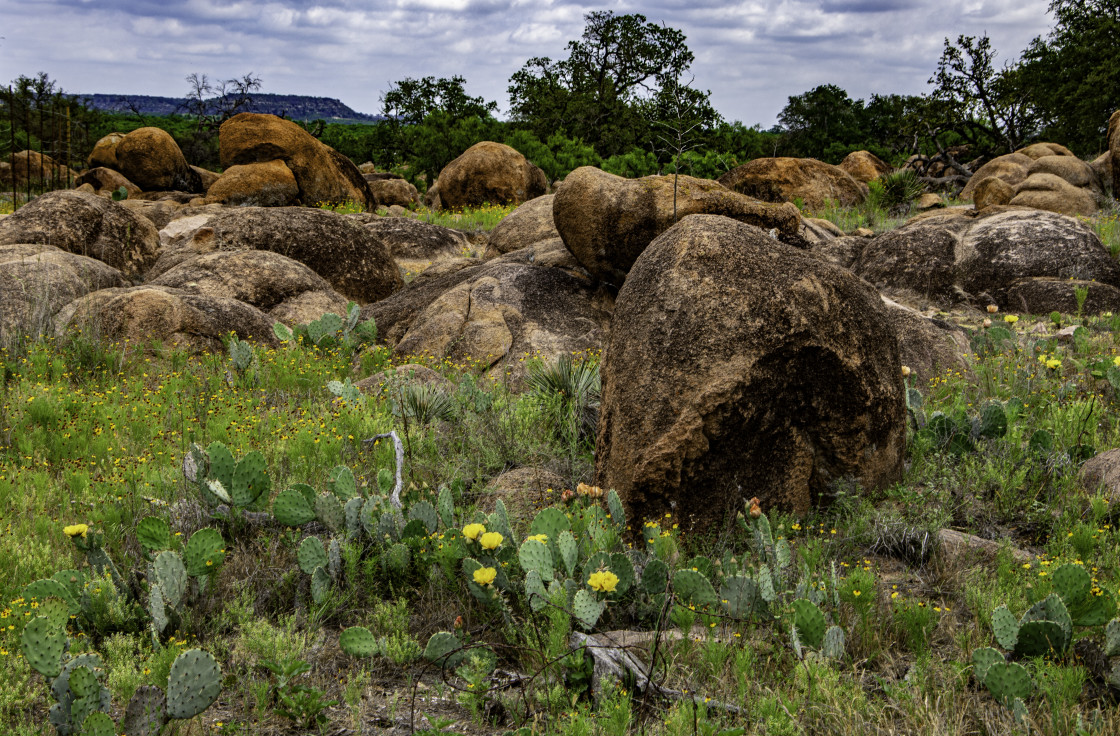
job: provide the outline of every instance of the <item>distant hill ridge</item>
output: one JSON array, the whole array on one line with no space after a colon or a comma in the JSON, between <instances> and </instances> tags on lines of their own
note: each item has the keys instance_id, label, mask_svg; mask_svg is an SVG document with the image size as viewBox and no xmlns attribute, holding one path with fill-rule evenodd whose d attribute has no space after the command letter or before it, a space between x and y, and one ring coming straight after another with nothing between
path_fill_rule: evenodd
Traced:
<instances>
[{"instance_id":1,"label":"distant hill ridge","mask_svg":"<svg viewBox=\"0 0 1120 736\"><path fill-rule=\"evenodd\" d=\"M244 107L243 111L281 115L293 120L324 120L334 122L368 123L382 120L381 116L359 113L335 98L274 94L253 94L251 105ZM88 99L90 107L107 112L135 112L145 115L162 116L185 113L187 109L187 99L161 96L95 93L76 96L82 99Z\"/></svg>"}]
</instances>

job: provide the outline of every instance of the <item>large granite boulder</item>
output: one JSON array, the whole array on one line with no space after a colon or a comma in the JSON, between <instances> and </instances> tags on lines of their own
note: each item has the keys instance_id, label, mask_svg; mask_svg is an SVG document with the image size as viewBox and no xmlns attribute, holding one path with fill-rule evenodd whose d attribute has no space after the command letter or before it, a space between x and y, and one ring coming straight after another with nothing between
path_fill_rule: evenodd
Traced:
<instances>
[{"instance_id":1,"label":"large granite boulder","mask_svg":"<svg viewBox=\"0 0 1120 736\"><path fill-rule=\"evenodd\" d=\"M210 252L187 260L150 281L150 285L172 287L183 293L236 299L269 314L273 319L289 325L306 324L318 319L327 311L343 316L346 312L347 299L335 291L328 282L302 263L270 251L252 250Z\"/></svg>"},{"instance_id":2,"label":"large granite boulder","mask_svg":"<svg viewBox=\"0 0 1120 736\"><path fill-rule=\"evenodd\" d=\"M463 232L406 217L389 217L375 220L366 224L365 229L383 243L399 266L407 272L418 273L436 262L461 257L470 247L470 242Z\"/></svg>"},{"instance_id":3,"label":"large granite boulder","mask_svg":"<svg viewBox=\"0 0 1120 736\"><path fill-rule=\"evenodd\" d=\"M361 319L375 318L380 338L400 361L413 356L425 356L483 367L495 375L509 376L516 384L524 374L526 357L538 356L547 361L565 354L600 349L609 324L611 303L588 283L557 267L495 260L481 264L457 263L440 273L423 274L407 287L385 300L363 307Z\"/></svg>"},{"instance_id":4,"label":"large granite boulder","mask_svg":"<svg viewBox=\"0 0 1120 736\"><path fill-rule=\"evenodd\" d=\"M124 340L139 345L159 340L166 345L200 351L220 352L224 350L224 339L231 331L242 339L269 345L279 344L272 330L273 320L256 308L235 299L194 294L163 286L140 286L127 288L111 288L92 292L64 306L56 316L56 333L63 336L72 328L79 328L91 322L97 325L101 335L110 340Z\"/></svg>"},{"instance_id":5,"label":"large granite boulder","mask_svg":"<svg viewBox=\"0 0 1120 736\"><path fill-rule=\"evenodd\" d=\"M960 193L959 198L966 201L973 200L977 186L987 178L994 177L1004 182L1014 188L1027 177L1027 172L1034 159L1022 153L1013 153L994 158L983 165L975 171Z\"/></svg>"},{"instance_id":6,"label":"large granite boulder","mask_svg":"<svg viewBox=\"0 0 1120 736\"><path fill-rule=\"evenodd\" d=\"M298 204L300 193L294 174L282 160L276 160L232 166L207 190L206 203L218 203L231 206L277 207Z\"/></svg>"},{"instance_id":7,"label":"large granite boulder","mask_svg":"<svg viewBox=\"0 0 1120 736\"><path fill-rule=\"evenodd\" d=\"M830 202L843 206L851 206L861 203L867 196L869 191L867 185L855 179L844 169L809 158L776 157L755 159L728 172L719 178L719 182L729 189L763 201L774 202L792 202L799 199L805 207L815 210L820 209Z\"/></svg>"},{"instance_id":8,"label":"large granite boulder","mask_svg":"<svg viewBox=\"0 0 1120 736\"><path fill-rule=\"evenodd\" d=\"M773 231L777 236L799 242L800 214L794 205L760 202L729 190L718 182L685 176L651 176L638 179L626 179L592 167L580 167L569 174L553 199L553 217L555 226L565 244L591 275L610 283L621 285L633 263L654 238L685 216L692 214L717 214Z\"/></svg>"},{"instance_id":9,"label":"large granite boulder","mask_svg":"<svg viewBox=\"0 0 1120 736\"><path fill-rule=\"evenodd\" d=\"M221 162L223 168L281 160L293 174L299 190L299 203L310 206L355 202L367 210L376 209L377 202L358 168L346 157L317 140L297 124L273 115L250 113L239 113L223 123L219 131Z\"/></svg>"},{"instance_id":10,"label":"large granite boulder","mask_svg":"<svg viewBox=\"0 0 1120 736\"><path fill-rule=\"evenodd\" d=\"M1113 197L1120 197L1120 109L1111 115L1109 119L1107 133Z\"/></svg>"},{"instance_id":11,"label":"large granite boulder","mask_svg":"<svg viewBox=\"0 0 1120 736\"><path fill-rule=\"evenodd\" d=\"M13 338L49 334L52 330L54 316L62 307L92 290L126 286L127 282L119 271L96 259L74 254L46 244L0 244L0 345L8 344Z\"/></svg>"},{"instance_id":12,"label":"large granite boulder","mask_svg":"<svg viewBox=\"0 0 1120 736\"><path fill-rule=\"evenodd\" d=\"M527 247L541 241L559 237L553 217L554 195L545 195L521 204L502 220L489 234L488 249L497 253L505 253Z\"/></svg>"},{"instance_id":13,"label":"large granite boulder","mask_svg":"<svg viewBox=\"0 0 1120 736\"><path fill-rule=\"evenodd\" d=\"M420 197L416 187L406 180L398 176L382 177L378 174L365 174L368 186L381 207L401 206L406 208L420 203Z\"/></svg>"},{"instance_id":14,"label":"large granite boulder","mask_svg":"<svg viewBox=\"0 0 1120 736\"><path fill-rule=\"evenodd\" d=\"M76 188L86 184L90 185L94 192L102 196L109 196L124 186L127 196L135 196L141 193L141 189L129 180L122 174L114 169L105 167L96 167L84 171L74 182L74 187Z\"/></svg>"},{"instance_id":15,"label":"large granite boulder","mask_svg":"<svg viewBox=\"0 0 1120 736\"><path fill-rule=\"evenodd\" d=\"M10 156L9 167L5 176L7 183L13 183L17 186L23 185L30 181L34 188L41 183L47 188L69 186L78 178L79 174L63 164L55 161L51 156L30 150L24 150Z\"/></svg>"},{"instance_id":16,"label":"large granite boulder","mask_svg":"<svg viewBox=\"0 0 1120 736\"><path fill-rule=\"evenodd\" d=\"M838 166L848 173L855 179L866 184L892 171L892 167L870 152L863 150L849 153Z\"/></svg>"},{"instance_id":17,"label":"large granite boulder","mask_svg":"<svg viewBox=\"0 0 1120 736\"><path fill-rule=\"evenodd\" d=\"M170 134L160 128L144 127L130 132L117 143L114 151L117 162L116 168L128 179L145 191L179 191L199 194L204 191L201 178L188 164L180 148Z\"/></svg>"},{"instance_id":18,"label":"large granite boulder","mask_svg":"<svg viewBox=\"0 0 1120 736\"><path fill-rule=\"evenodd\" d=\"M504 204L525 202L548 192L548 181L543 171L531 163L521 154L510 146L484 140L472 146L446 166L438 176L441 207L449 209L461 209L467 207L478 207L484 204Z\"/></svg>"},{"instance_id":19,"label":"large granite boulder","mask_svg":"<svg viewBox=\"0 0 1120 736\"><path fill-rule=\"evenodd\" d=\"M99 139L95 144L87 161L89 168L105 167L111 169L118 169L118 164L116 153L116 146L124 139L125 134L113 132Z\"/></svg>"},{"instance_id":20,"label":"large granite boulder","mask_svg":"<svg viewBox=\"0 0 1120 736\"><path fill-rule=\"evenodd\" d=\"M157 229L151 222L110 199L76 191L54 191L41 195L0 222L0 243L38 243L52 245L69 252L95 258L119 270L126 278L135 279L145 273L159 257L160 243Z\"/></svg>"},{"instance_id":21,"label":"large granite boulder","mask_svg":"<svg viewBox=\"0 0 1120 736\"><path fill-rule=\"evenodd\" d=\"M866 488L880 488L900 479L905 455L906 413L898 341L878 293L851 273L769 238L763 230L723 217L701 215L688 217L658 237L639 257L618 297L602 368L603 393L596 456L596 486L618 490L636 523L671 512L689 527L710 527L724 521L754 495L764 507L804 514L827 496L837 482L855 478Z\"/></svg>"},{"instance_id":22,"label":"large granite boulder","mask_svg":"<svg viewBox=\"0 0 1120 736\"><path fill-rule=\"evenodd\" d=\"M359 223L345 216L315 208L289 207L264 208L245 207L229 209L215 214L200 228L179 234L165 245L164 252L151 271L154 279L182 262L201 254L217 251L264 250L275 252L302 263L323 278L343 296L362 304L384 298L403 285L399 271L385 245Z\"/></svg>"},{"instance_id":23,"label":"large granite boulder","mask_svg":"<svg viewBox=\"0 0 1120 736\"><path fill-rule=\"evenodd\" d=\"M1022 309L1021 297L1011 298L1010 291L1014 286L1019 294L1025 293L1023 279L1083 279L1120 287L1120 268L1092 229L1075 218L1037 209L997 207L982 211L951 211L911 221L902 227L870 239L850 268L888 295L913 296L944 307L965 301L981 308L991 303L1010 310Z\"/></svg>"}]
</instances>

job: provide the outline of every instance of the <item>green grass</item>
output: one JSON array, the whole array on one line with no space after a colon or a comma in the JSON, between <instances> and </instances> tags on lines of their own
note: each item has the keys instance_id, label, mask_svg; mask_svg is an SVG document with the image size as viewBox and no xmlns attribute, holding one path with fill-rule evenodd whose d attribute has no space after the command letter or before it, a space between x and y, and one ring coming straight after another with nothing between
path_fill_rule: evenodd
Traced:
<instances>
[{"instance_id":1,"label":"green grass","mask_svg":"<svg viewBox=\"0 0 1120 736\"><path fill-rule=\"evenodd\" d=\"M487 232L491 230L515 209L516 205L493 205L485 204L480 207L463 209L459 211L451 210L432 210L422 206L411 210L412 216L424 222L467 232ZM346 214L363 212L361 205L349 201L341 204L321 204L320 208ZM379 208L377 213L384 216L388 214L387 208Z\"/></svg>"},{"instance_id":2,"label":"green grass","mask_svg":"<svg viewBox=\"0 0 1120 736\"><path fill-rule=\"evenodd\" d=\"M50 691L20 653L20 630L35 611L19 594L32 581L85 563L62 527L84 522L100 533L129 586L144 590L146 567L134 528L147 515L168 519L185 540L201 525L219 529L228 548L209 590L195 595L172 636L154 647L145 616L101 580L97 612L71 622L72 651L99 651L116 709L142 684L164 685L177 652L197 645L214 654L225 672L223 699L181 733L280 733L293 724L276 709L277 675L264 665L307 662L311 670L297 682L341 703L327 709L323 734L379 719L408 724L415 692L417 713L462 733L499 733L532 723L540 734L770 733L1013 733L1012 716L970 677L972 649L995 645L989 618L999 604L1020 615L1048 589L1050 570L1080 560L1101 588L1120 596L1120 539L1113 504L1080 490L1073 446L1089 446L1097 453L1120 445L1118 388L1091 372L1118 358L1120 326L1114 318L1086 318L1084 337L1062 344L1030 331L1042 319L1024 315L1010 327L1020 339L976 347L968 371L947 372L922 384L921 429L911 431L903 481L877 494L838 483L833 503L802 518L770 513L774 534L790 547L786 592L772 610L778 618L738 619L680 601L665 608L673 637L660 642L652 672L662 686L699 697L639 704L640 696L613 687L592 702L587 664L568 652L569 635L582 629L562 590L537 612L527 605L518 550L540 505L562 507L585 556L593 549L611 550L712 576L747 568L754 574L766 552L755 547L752 524L732 524L718 536L690 534L670 519L626 521L650 540L629 539L606 517L606 499L582 494L564 504L559 493L591 480L593 435L579 429L584 404L557 399L552 380L520 394L482 375L480 365L433 364L451 382L449 421L402 410L403 394L340 401L325 388L328 381L368 376L390 366L387 351L320 350L303 344L256 351L256 366L238 375L225 355L190 355L158 345L108 345L89 339L25 341L0 350L0 679L0 720L11 733L45 733ZM292 530L239 517L200 520L199 489L183 479L182 462L192 443L224 442L236 457L258 450L266 459L273 495L297 482L322 491L335 465L351 467L363 492L376 493L395 465L390 444L365 445L362 440L394 429L405 438L405 509L436 500L442 487L455 499L455 525L401 540L409 562L398 569L387 544L362 536L341 544L342 585L316 603L295 552L309 533L329 540L326 528ZM1120 727L1110 697L1088 682L1085 666L1070 656L1025 662L1038 685L1026 704L1040 734L1070 733L1100 710L1101 734ZM496 529L486 488L503 470L524 465L550 468L565 484L533 498L522 511L510 500L511 528L495 552L463 539L462 524L477 519ZM797 583L825 592L820 607L846 634L842 659L796 658L789 636L790 604ZM1006 432L955 452L931 431L936 413L971 418L996 400L1008 419ZM434 632L452 631L493 653L442 676L416 656ZM617 600L605 594L600 629L655 630L661 605L632 592ZM921 551L946 526L1003 541L1003 553L969 562ZM502 569L512 583L498 600L469 586L465 555ZM338 651L339 632L360 625L382 639L384 654L357 660ZM529 676L522 690L501 688L487 676L492 665ZM1013 558L1012 546L1038 553L1028 564ZM1039 431L1053 438L1050 449L1031 448ZM1098 626L1078 629L1076 637L1100 641ZM489 722L498 701L506 720ZM595 564L620 570L609 555Z\"/></svg>"}]
</instances>

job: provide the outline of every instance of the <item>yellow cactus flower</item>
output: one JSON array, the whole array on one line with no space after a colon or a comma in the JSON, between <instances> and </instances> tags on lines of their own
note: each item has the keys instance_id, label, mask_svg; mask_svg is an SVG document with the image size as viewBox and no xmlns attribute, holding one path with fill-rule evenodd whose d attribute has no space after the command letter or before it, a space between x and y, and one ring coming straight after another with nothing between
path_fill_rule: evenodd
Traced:
<instances>
[{"instance_id":1,"label":"yellow cactus flower","mask_svg":"<svg viewBox=\"0 0 1120 736\"><path fill-rule=\"evenodd\" d=\"M1020 318L1016 315L1004 315L1004 321L1009 324L1015 324Z\"/></svg>"},{"instance_id":2,"label":"yellow cactus flower","mask_svg":"<svg viewBox=\"0 0 1120 736\"><path fill-rule=\"evenodd\" d=\"M547 534L538 534L536 535L532 535L526 538L529 540L533 540L538 541L542 543L547 543L548 539Z\"/></svg>"},{"instance_id":3,"label":"yellow cactus flower","mask_svg":"<svg viewBox=\"0 0 1120 736\"><path fill-rule=\"evenodd\" d=\"M491 585L494 581L496 577L496 568L485 567L476 569L473 574L473 578L474 582L480 585Z\"/></svg>"},{"instance_id":4,"label":"yellow cactus flower","mask_svg":"<svg viewBox=\"0 0 1120 736\"><path fill-rule=\"evenodd\" d=\"M1045 361L1046 368L1053 369L1058 369L1061 365L1061 360L1056 358L1052 358Z\"/></svg>"},{"instance_id":5,"label":"yellow cactus flower","mask_svg":"<svg viewBox=\"0 0 1120 736\"><path fill-rule=\"evenodd\" d=\"M78 536L85 537L88 531L88 525L84 524L78 524L74 525L66 526L63 530L66 535L72 538Z\"/></svg>"},{"instance_id":6,"label":"yellow cactus flower","mask_svg":"<svg viewBox=\"0 0 1120 736\"><path fill-rule=\"evenodd\" d=\"M465 526L462 531L463 536L472 541L476 541L485 531L484 524L474 523Z\"/></svg>"},{"instance_id":7,"label":"yellow cactus flower","mask_svg":"<svg viewBox=\"0 0 1120 736\"><path fill-rule=\"evenodd\" d=\"M1120 367L1120 356L1116 356L1113 361L1114 366L1119 367Z\"/></svg>"},{"instance_id":8,"label":"yellow cactus flower","mask_svg":"<svg viewBox=\"0 0 1120 736\"><path fill-rule=\"evenodd\" d=\"M587 582L590 588L598 592L614 592L619 581L618 576L608 570L602 570L591 574Z\"/></svg>"},{"instance_id":9,"label":"yellow cactus flower","mask_svg":"<svg viewBox=\"0 0 1120 736\"><path fill-rule=\"evenodd\" d=\"M488 532L481 535L480 542L481 545L484 550L492 550L496 549L501 545L503 538L501 534L496 532Z\"/></svg>"}]
</instances>

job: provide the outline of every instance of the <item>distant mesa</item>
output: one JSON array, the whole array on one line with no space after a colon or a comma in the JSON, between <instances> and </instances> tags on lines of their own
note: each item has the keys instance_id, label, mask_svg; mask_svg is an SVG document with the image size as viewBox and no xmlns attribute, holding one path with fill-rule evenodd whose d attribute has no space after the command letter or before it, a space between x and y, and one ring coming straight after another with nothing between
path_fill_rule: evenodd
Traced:
<instances>
[{"instance_id":1,"label":"distant mesa","mask_svg":"<svg viewBox=\"0 0 1120 736\"><path fill-rule=\"evenodd\" d=\"M274 94L253 94L251 103L241 111L272 114L285 117L292 120L325 120L334 122L371 123L381 120L382 116L359 113L335 98ZM188 100L183 98L143 95L109 94L96 93L77 95L80 99L86 99L91 108L107 112L136 113L145 115L162 116L187 113Z\"/></svg>"}]
</instances>

